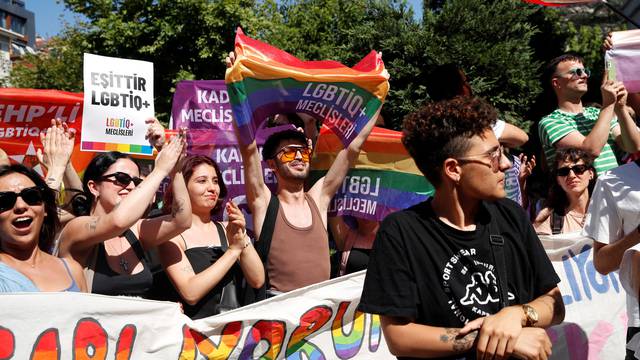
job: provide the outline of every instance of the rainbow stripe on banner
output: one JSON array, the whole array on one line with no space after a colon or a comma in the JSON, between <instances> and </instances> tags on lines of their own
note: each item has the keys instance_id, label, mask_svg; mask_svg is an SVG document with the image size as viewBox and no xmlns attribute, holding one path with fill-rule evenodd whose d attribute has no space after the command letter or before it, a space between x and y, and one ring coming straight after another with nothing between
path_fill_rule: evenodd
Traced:
<instances>
[{"instance_id":1,"label":"rainbow stripe on banner","mask_svg":"<svg viewBox=\"0 0 640 360\"><path fill-rule=\"evenodd\" d=\"M240 141L245 144L251 143L255 138L257 130L267 117L282 113L305 113L321 121L338 135L344 145L350 143L369 120L373 118L381 107L389 89L389 76L379 53L372 51L356 65L351 68L334 61L302 61L284 51L248 37L238 27L235 43L236 60L232 68L227 69L225 79L236 123L239 129Z\"/></svg>"},{"instance_id":2,"label":"rainbow stripe on banner","mask_svg":"<svg viewBox=\"0 0 640 360\"><path fill-rule=\"evenodd\" d=\"M81 149L84 151L98 151L102 152L111 151L118 151L124 153L132 154L153 155L153 148L148 145L119 144L113 143L95 142L83 141L81 144Z\"/></svg>"},{"instance_id":3,"label":"rainbow stripe on banner","mask_svg":"<svg viewBox=\"0 0 640 360\"><path fill-rule=\"evenodd\" d=\"M329 209L330 216L337 216L348 215L380 221L388 214L411 206L427 199L434 191L433 187L420 172L401 142L401 132L375 127L363 146L355 165L348 173L341 187L333 199ZM312 162L311 183L324 176L336 157L338 152L343 148L341 141L328 127L322 127Z\"/></svg>"}]
</instances>

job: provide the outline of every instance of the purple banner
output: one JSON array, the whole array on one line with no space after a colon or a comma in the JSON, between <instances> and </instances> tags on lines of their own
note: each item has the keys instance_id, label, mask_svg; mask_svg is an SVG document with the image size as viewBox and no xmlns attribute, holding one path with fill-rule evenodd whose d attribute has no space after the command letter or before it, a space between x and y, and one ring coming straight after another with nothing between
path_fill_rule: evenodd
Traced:
<instances>
[{"instance_id":1,"label":"purple banner","mask_svg":"<svg viewBox=\"0 0 640 360\"><path fill-rule=\"evenodd\" d=\"M196 80L192 81L182 81L177 84L173 100L172 110L173 128L177 129L181 127L186 127L190 129L232 131L232 111L226 86L223 80Z\"/></svg>"},{"instance_id":2,"label":"purple banner","mask_svg":"<svg viewBox=\"0 0 640 360\"><path fill-rule=\"evenodd\" d=\"M233 200L242 210L246 218L248 228L251 232L253 224L251 215L247 204L242 160L236 137L233 131L231 110L227 93L226 86L222 80L200 80L196 81L182 81L177 85L172 104L173 128L188 127L188 154L196 154L208 156L217 163L222 173L222 179L228 190L226 201ZM265 141L272 133L292 128L291 124L271 128L261 127L258 131L256 139L260 151ZM262 164L265 183L273 192L276 188L276 178L264 160ZM227 213L221 213L215 216L216 220L227 220ZM265 127L267 122L263 121L261 125Z\"/></svg>"}]
</instances>

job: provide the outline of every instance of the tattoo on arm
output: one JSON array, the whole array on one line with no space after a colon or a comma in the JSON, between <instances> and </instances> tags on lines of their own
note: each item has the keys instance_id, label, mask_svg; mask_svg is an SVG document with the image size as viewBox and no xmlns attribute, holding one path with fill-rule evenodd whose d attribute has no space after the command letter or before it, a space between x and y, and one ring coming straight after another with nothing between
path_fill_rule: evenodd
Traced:
<instances>
[{"instance_id":1,"label":"tattoo on arm","mask_svg":"<svg viewBox=\"0 0 640 360\"><path fill-rule=\"evenodd\" d=\"M86 224L88 230L92 232L95 232L97 228L97 225L99 221L100 217L96 216L94 217L92 217Z\"/></svg>"},{"instance_id":2,"label":"tattoo on arm","mask_svg":"<svg viewBox=\"0 0 640 360\"><path fill-rule=\"evenodd\" d=\"M193 271L189 266L185 266L180 269L182 272L189 273Z\"/></svg>"},{"instance_id":3,"label":"tattoo on arm","mask_svg":"<svg viewBox=\"0 0 640 360\"><path fill-rule=\"evenodd\" d=\"M466 351L472 348L478 333L478 331L474 331L470 333L463 337L459 336L459 329L453 328L445 328L445 334L440 335L440 341L444 343L450 343L454 351Z\"/></svg>"}]
</instances>

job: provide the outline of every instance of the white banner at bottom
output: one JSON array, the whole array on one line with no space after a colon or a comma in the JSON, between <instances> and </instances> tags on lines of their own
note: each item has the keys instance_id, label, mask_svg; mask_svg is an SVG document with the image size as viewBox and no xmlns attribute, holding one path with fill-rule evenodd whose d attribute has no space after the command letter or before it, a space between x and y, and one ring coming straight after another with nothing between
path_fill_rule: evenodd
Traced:
<instances>
[{"instance_id":1,"label":"white banner at bottom","mask_svg":"<svg viewBox=\"0 0 640 360\"><path fill-rule=\"evenodd\" d=\"M364 271L291 292L262 302L213 317L193 321L182 314L177 304L129 298L73 293L0 294L0 359L113 359L117 360L138 359L314 359L394 359L386 347L378 316L355 311L362 291ZM575 235L541 238L546 250L561 280L560 287L566 307L565 323L547 330L553 342L553 359L590 360L624 359L626 322L625 295L617 274L601 275L594 270L591 241Z\"/></svg>"}]
</instances>

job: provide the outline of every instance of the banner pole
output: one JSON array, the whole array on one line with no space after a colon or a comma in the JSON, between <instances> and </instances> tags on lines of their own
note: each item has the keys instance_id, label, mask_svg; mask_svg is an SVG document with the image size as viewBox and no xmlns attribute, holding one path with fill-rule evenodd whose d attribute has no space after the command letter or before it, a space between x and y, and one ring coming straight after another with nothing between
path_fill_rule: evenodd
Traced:
<instances>
[{"instance_id":1,"label":"banner pole","mask_svg":"<svg viewBox=\"0 0 640 360\"><path fill-rule=\"evenodd\" d=\"M640 24L639 24L621 11L609 3L605 0L601 0L605 5L615 13L620 16L624 18L624 19L632 24L637 28L640 29Z\"/></svg>"}]
</instances>

